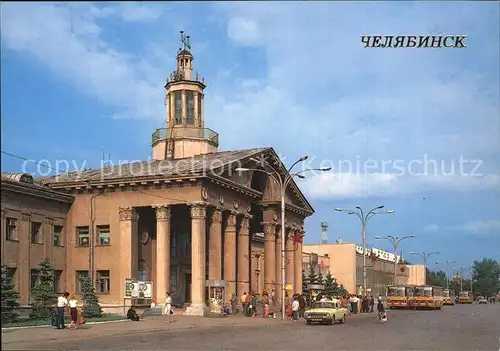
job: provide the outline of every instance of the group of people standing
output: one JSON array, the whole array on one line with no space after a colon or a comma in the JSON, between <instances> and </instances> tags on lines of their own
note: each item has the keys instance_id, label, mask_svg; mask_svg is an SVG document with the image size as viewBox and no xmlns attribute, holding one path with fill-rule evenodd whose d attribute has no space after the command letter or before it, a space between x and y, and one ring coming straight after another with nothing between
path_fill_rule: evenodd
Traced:
<instances>
[{"instance_id":1,"label":"group of people standing","mask_svg":"<svg viewBox=\"0 0 500 351\"><path fill-rule=\"evenodd\" d=\"M85 323L85 320L78 310L78 302L74 295L68 300L70 295L67 291L63 295L58 297L55 305L51 324L59 329L65 329L65 323L64 319L65 315L65 312L69 312L71 318L71 322L68 329L76 329L79 324Z\"/></svg>"},{"instance_id":2,"label":"group of people standing","mask_svg":"<svg viewBox=\"0 0 500 351\"><path fill-rule=\"evenodd\" d=\"M374 309L375 301L373 295L368 296L368 295L357 296L355 295L350 295L347 300L345 305L350 313L354 314L361 313L373 313ZM379 296L379 300L381 300L381 296Z\"/></svg>"}]
</instances>

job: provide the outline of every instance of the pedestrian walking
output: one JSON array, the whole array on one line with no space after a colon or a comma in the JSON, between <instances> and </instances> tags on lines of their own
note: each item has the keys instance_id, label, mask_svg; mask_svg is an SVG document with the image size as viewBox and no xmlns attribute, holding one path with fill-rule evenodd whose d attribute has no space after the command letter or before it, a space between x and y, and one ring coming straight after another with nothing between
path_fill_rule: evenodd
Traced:
<instances>
[{"instance_id":1,"label":"pedestrian walking","mask_svg":"<svg viewBox=\"0 0 500 351\"><path fill-rule=\"evenodd\" d=\"M69 329L76 329L78 326L78 302L74 294L68 302L70 309L71 322L69 326Z\"/></svg>"},{"instance_id":2,"label":"pedestrian walking","mask_svg":"<svg viewBox=\"0 0 500 351\"><path fill-rule=\"evenodd\" d=\"M165 312L166 322L169 323L171 322L171 315L173 314L172 307L172 299L169 293L170 292L166 292L165 305Z\"/></svg>"},{"instance_id":3,"label":"pedestrian walking","mask_svg":"<svg viewBox=\"0 0 500 351\"><path fill-rule=\"evenodd\" d=\"M65 309L68 305L68 301L67 298L71 295L67 292L65 292L63 296L59 296L57 300L56 324L58 330L59 329L63 329L65 328L64 321L64 315Z\"/></svg>"}]
</instances>

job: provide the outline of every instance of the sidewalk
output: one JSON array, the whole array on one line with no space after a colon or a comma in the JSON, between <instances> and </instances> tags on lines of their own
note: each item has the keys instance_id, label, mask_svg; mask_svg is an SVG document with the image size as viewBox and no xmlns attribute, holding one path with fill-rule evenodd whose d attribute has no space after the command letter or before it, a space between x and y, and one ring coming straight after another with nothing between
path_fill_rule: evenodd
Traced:
<instances>
[{"instance_id":1,"label":"sidewalk","mask_svg":"<svg viewBox=\"0 0 500 351\"><path fill-rule=\"evenodd\" d=\"M18 348L27 344L35 344L38 342L55 340L62 341L104 337L131 334L146 334L161 331L174 331L201 328L218 327L227 327L234 326L238 327L259 326L270 326L290 322L277 319L261 318L247 318L240 316L232 316L225 318L210 318L190 316L173 316L170 324L166 322L163 316L149 317L139 322L124 321L90 325L83 325L76 330L58 330L50 327L42 328L12 329L2 330L2 348L14 347Z\"/></svg>"}]
</instances>

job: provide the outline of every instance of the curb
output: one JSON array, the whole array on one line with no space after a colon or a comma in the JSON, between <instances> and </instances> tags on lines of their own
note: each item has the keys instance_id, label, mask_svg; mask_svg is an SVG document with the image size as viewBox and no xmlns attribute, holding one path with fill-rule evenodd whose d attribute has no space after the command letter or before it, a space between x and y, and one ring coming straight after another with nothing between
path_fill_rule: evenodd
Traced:
<instances>
[{"instance_id":1,"label":"curb","mask_svg":"<svg viewBox=\"0 0 500 351\"><path fill-rule=\"evenodd\" d=\"M48 328L53 326L45 325L38 325L38 326L10 327L2 327L2 331L7 330L19 330L24 329L43 328ZM84 323L87 325L94 325L112 323L128 322L130 320L126 319L121 320L102 321L96 322L90 322Z\"/></svg>"}]
</instances>

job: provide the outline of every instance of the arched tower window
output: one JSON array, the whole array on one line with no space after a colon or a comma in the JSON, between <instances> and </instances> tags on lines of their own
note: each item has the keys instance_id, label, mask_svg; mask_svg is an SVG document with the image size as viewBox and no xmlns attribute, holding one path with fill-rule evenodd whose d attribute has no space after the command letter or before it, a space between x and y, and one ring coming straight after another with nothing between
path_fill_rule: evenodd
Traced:
<instances>
[{"instance_id":1,"label":"arched tower window","mask_svg":"<svg viewBox=\"0 0 500 351\"><path fill-rule=\"evenodd\" d=\"M200 127L203 127L202 122L202 98L203 94L202 93L198 93L197 110L197 119Z\"/></svg>"},{"instance_id":2,"label":"arched tower window","mask_svg":"<svg viewBox=\"0 0 500 351\"><path fill-rule=\"evenodd\" d=\"M187 109L187 113L186 124L189 125L194 125L194 92L188 90L187 92L186 90Z\"/></svg>"},{"instance_id":3,"label":"arched tower window","mask_svg":"<svg viewBox=\"0 0 500 351\"><path fill-rule=\"evenodd\" d=\"M174 94L175 114L175 123L177 124L181 124L182 122L182 98L181 91L175 91Z\"/></svg>"}]
</instances>

